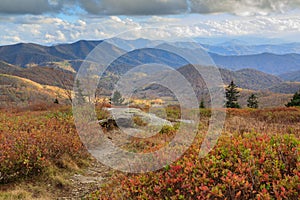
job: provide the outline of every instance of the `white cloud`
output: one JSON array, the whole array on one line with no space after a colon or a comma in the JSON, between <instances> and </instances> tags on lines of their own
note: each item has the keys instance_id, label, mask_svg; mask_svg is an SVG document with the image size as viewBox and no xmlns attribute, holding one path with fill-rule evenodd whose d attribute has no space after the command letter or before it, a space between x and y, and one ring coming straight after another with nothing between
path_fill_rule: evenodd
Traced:
<instances>
[{"instance_id":1,"label":"white cloud","mask_svg":"<svg viewBox=\"0 0 300 200\"><path fill-rule=\"evenodd\" d=\"M66 38L63 32L59 30L57 31L56 32L57 40L62 41L66 41Z\"/></svg>"},{"instance_id":2,"label":"white cloud","mask_svg":"<svg viewBox=\"0 0 300 200\"><path fill-rule=\"evenodd\" d=\"M48 44L49 43L50 43L55 41L55 36L48 33L45 34L45 38Z\"/></svg>"},{"instance_id":3,"label":"white cloud","mask_svg":"<svg viewBox=\"0 0 300 200\"><path fill-rule=\"evenodd\" d=\"M143 19L132 17L118 17L114 16L99 18L83 18L72 22L54 17L38 16L19 16L11 17L9 22L4 23L0 23L0 37L1 45L19 42L32 42L44 44L71 42L82 39L99 40L116 36L121 37L125 34L117 35L130 30L135 30L127 34L128 38L135 38L140 37L152 39L170 39L180 37L189 37L228 36L255 35L269 37L283 37L291 35L298 35L300 31L300 15L285 15L267 16L245 17L238 17L223 19L223 16L215 16L216 19L204 19L199 15L194 15L193 17L189 16L179 18L171 17L148 17Z\"/></svg>"},{"instance_id":4,"label":"white cloud","mask_svg":"<svg viewBox=\"0 0 300 200\"><path fill-rule=\"evenodd\" d=\"M36 29L32 29L31 31L30 29L31 34L34 34L32 35L37 36L41 34L40 30Z\"/></svg>"},{"instance_id":5,"label":"white cloud","mask_svg":"<svg viewBox=\"0 0 300 200\"><path fill-rule=\"evenodd\" d=\"M86 22L82 20L78 20L77 22L79 26L85 27L87 23Z\"/></svg>"},{"instance_id":6,"label":"white cloud","mask_svg":"<svg viewBox=\"0 0 300 200\"><path fill-rule=\"evenodd\" d=\"M180 20L181 19L169 17L155 16L151 16L148 20L147 18L147 23L178 23Z\"/></svg>"},{"instance_id":7,"label":"white cloud","mask_svg":"<svg viewBox=\"0 0 300 200\"><path fill-rule=\"evenodd\" d=\"M3 39L6 40L11 41L15 43L21 42L21 38L18 36L3 36Z\"/></svg>"},{"instance_id":8,"label":"white cloud","mask_svg":"<svg viewBox=\"0 0 300 200\"><path fill-rule=\"evenodd\" d=\"M116 22L122 22L122 21L119 17L115 16L111 16L110 19Z\"/></svg>"}]
</instances>

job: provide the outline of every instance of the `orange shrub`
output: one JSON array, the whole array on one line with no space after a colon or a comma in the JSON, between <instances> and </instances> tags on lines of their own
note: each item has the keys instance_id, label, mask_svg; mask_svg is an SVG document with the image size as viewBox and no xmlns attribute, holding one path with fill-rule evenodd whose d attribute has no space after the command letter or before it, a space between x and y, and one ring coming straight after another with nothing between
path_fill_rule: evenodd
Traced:
<instances>
[{"instance_id":1,"label":"orange shrub","mask_svg":"<svg viewBox=\"0 0 300 200\"><path fill-rule=\"evenodd\" d=\"M176 162L158 171L144 174L125 174L119 173L108 183L103 188L89 195L89 199L192 199L299 199L300 195L300 143L299 136L300 110L293 108L290 109L284 108L274 109L254 110L244 109L240 110L232 109L226 110L229 113L225 127L225 131L214 149L204 158L199 159L199 148L203 138L201 137L207 128L205 121L209 118L201 118L204 120L194 143L186 153Z\"/></svg>"},{"instance_id":2,"label":"orange shrub","mask_svg":"<svg viewBox=\"0 0 300 200\"><path fill-rule=\"evenodd\" d=\"M89 196L90 199L192 199L295 199L300 199L300 145L299 138L293 135L287 134L268 134L246 133L243 135L223 136L219 141L217 146L205 158L199 159L198 155L201 138L198 138L197 141L183 157L173 164L158 171L145 174L132 175L124 174L120 174L115 177L113 181Z\"/></svg>"},{"instance_id":3,"label":"orange shrub","mask_svg":"<svg viewBox=\"0 0 300 200\"><path fill-rule=\"evenodd\" d=\"M72 121L72 116L70 110L69 111L59 112L27 112L14 114L6 112L1 112L0 117L0 182L7 182L33 175L36 175L43 172L44 169L51 164L59 164L61 157L67 155L75 160L75 162L88 157L88 155L77 134L75 127Z\"/></svg>"}]
</instances>

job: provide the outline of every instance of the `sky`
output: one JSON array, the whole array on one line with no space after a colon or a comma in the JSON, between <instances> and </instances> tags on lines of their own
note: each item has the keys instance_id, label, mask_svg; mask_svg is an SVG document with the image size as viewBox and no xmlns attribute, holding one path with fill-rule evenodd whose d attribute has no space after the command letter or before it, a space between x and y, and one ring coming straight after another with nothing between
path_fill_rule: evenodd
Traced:
<instances>
[{"instance_id":1,"label":"sky","mask_svg":"<svg viewBox=\"0 0 300 200\"><path fill-rule=\"evenodd\" d=\"M141 37L151 39L195 38L200 37L204 38L227 37L233 38L246 37L278 38L288 42L300 42L300 0L0 0L0 45L5 45L23 42L29 42L47 45L62 43L68 43L80 40L99 40L114 37L127 36L132 39ZM139 30L147 30L140 34Z\"/></svg>"}]
</instances>

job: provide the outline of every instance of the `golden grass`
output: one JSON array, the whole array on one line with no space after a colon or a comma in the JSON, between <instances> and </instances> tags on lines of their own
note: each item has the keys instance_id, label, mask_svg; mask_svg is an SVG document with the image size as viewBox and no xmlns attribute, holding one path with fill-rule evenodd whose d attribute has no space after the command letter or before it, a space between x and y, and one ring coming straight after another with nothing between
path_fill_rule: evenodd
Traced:
<instances>
[{"instance_id":1,"label":"golden grass","mask_svg":"<svg viewBox=\"0 0 300 200\"><path fill-rule=\"evenodd\" d=\"M14 189L2 192L0 192L0 200L33 200L31 199L38 200L49 200L54 198L49 194L47 193L46 188L38 187L30 187L23 185L18 185L20 186L16 186ZM27 187L27 189L23 189L26 187ZM35 195L34 193L35 191Z\"/></svg>"}]
</instances>

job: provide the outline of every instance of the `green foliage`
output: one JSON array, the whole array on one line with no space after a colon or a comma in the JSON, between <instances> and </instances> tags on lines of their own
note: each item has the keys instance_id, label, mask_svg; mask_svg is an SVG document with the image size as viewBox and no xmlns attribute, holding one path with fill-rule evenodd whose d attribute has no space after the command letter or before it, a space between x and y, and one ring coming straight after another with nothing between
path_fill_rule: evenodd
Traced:
<instances>
[{"instance_id":1,"label":"green foliage","mask_svg":"<svg viewBox=\"0 0 300 200\"><path fill-rule=\"evenodd\" d=\"M111 99L111 103L117 106L119 106L123 104L125 100L122 96L120 92L119 91L115 91L112 98Z\"/></svg>"},{"instance_id":2,"label":"green foliage","mask_svg":"<svg viewBox=\"0 0 300 200\"><path fill-rule=\"evenodd\" d=\"M166 119L170 121L175 121L181 118L181 110L180 106L174 105L168 105L167 107L163 108L151 108L153 113L159 117L162 118Z\"/></svg>"},{"instance_id":3,"label":"green foliage","mask_svg":"<svg viewBox=\"0 0 300 200\"><path fill-rule=\"evenodd\" d=\"M290 102L287 104L285 105L288 107L300 106L300 92L296 92Z\"/></svg>"},{"instance_id":4,"label":"green foliage","mask_svg":"<svg viewBox=\"0 0 300 200\"><path fill-rule=\"evenodd\" d=\"M231 83L227 86L226 91L226 99L227 99L226 103L226 107L229 108L240 108L240 106L237 101L239 96L239 91L237 90L237 86L232 80Z\"/></svg>"},{"instance_id":5,"label":"green foliage","mask_svg":"<svg viewBox=\"0 0 300 200\"><path fill-rule=\"evenodd\" d=\"M248 98L247 102L248 102L247 106L250 108L252 108L257 109L258 107L258 103L257 96L254 94L253 94Z\"/></svg>"},{"instance_id":6,"label":"green foliage","mask_svg":"<svg viewBox=\"0 0 300 200\"><path fill-rule=\"evenodd\" d=\"M160 131L160 134L168 134L172 133L176 131L174 127L173 126L165 125L164 125Z\"/></svg>"}]
</instances>

